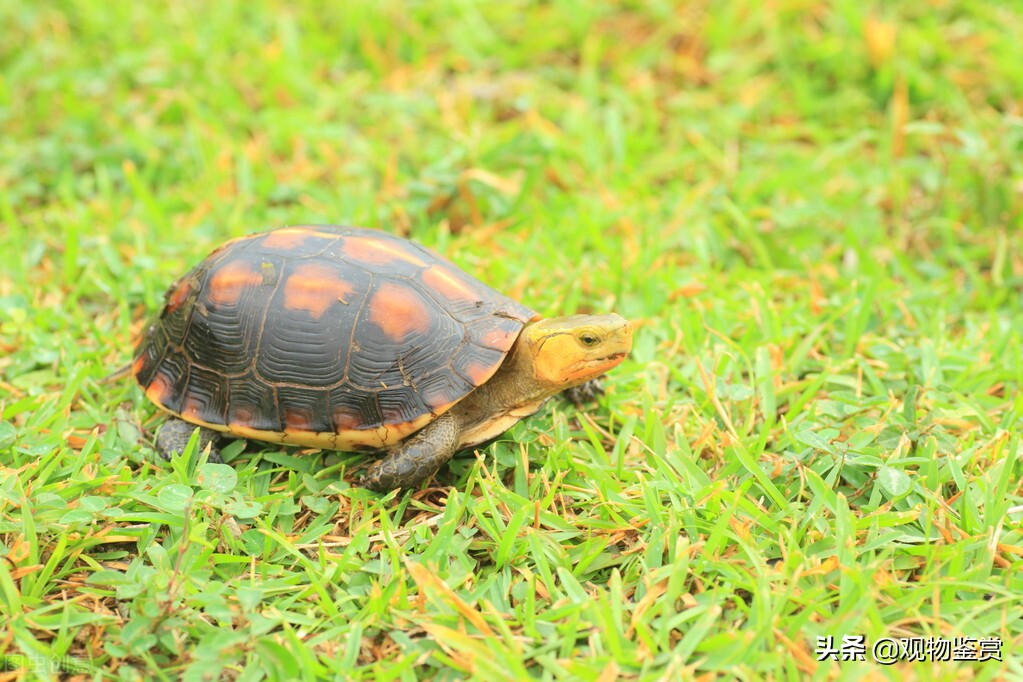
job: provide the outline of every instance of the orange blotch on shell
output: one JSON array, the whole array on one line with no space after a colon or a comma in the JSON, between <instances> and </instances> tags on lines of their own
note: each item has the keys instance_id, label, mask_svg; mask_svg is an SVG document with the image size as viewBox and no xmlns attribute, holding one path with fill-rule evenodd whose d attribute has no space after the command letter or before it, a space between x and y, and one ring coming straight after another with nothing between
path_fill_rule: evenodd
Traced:
<instances>
[{"instance_id":1,"label":"orange blotch on shell","mask_svg":"<svg viewBox=\"0 0 1023 682\"><path fill-rule=\"evenodd\" d=\"M353 291L352 285L339 276L334 269L325 265L312 263L298 267L287 279L284 286L284 305L289 309L307 310L314 319L320 319L329 307L338 301L345 303L345 297Z\"/></svg>"},{"instance_id":2,"label":"orange blotch on shell","mask_svg":"<svg viewBox=\"0 0 1023 682\"><path fill-rule=\"evenodd\" d=\"M296 248L301 246L307 238L316 237L330 239L337 239L339 235L303 227L288 227L272 231L266 234L263 239L262 246L267 248L287 250Z\"/></svg>"},{"instance_id":3,"label":"orange blotch on shell","mask_svg":"<svg viewBox=\"0 0 1023 682\"><path fill-rule=\"evenodd\" d=\"M436 265L423 272L423 279L425 283L448 298L466 301L477 301L481 298L470 283L465 281L460 277L443 266Z\"/></svg>"},{"instance_id":4,"label":"orange blotch on shell","mask_svg":"<svg viewBox=\"0 0 1023 682\"><path fill-rule=\"evenodd\" d=\"M137 376L142 373L146 365L146 359L145 354L140 354L133 362L131 366L133 376Z\"/></svg>"},{"instance_id":5,"label":"orange blotch on shell","mask_svg":"<svg viewBox=\"0 0 1023 682\"><path fill-rule=\"evenodd\" d=\"M192 290L191 282L186 279L179 282L173 290L168 294L166 305L167 312L172 313L179 309L187 300Z\"/></svg>"},{"instance_id":6,"label":"orange blotch on shell","mask_svg":"<svg viewBox=\"0 0 1023 682\"><path fill-rule=\"evenodd\" d=\"M370 320L384 331L387 336L395 342L399 342L413 332L426 333L430 326L429 311L421 298L408 288L393 284L385 284L377 290L369 304Z\"/></svg>"},{"instance_id":7,"label":"orange blotch on shell","mask_svg":"<svg viewBox=\"0 0 1023 682\"><path fill-rule=\"evenodd\" d=\"M351 411L343 408L335 408L333 412L333 422L336 432L340 433L344 432L357 430L361 426L361 421L358 416Z\"/></svg>"},{"instance_id":8,"label":"orange blotch on shell","mask_svg":"<svg viewBox=\"0 0 1023 682\"><path fill-rule=\"evenodd\" d=\"M165 399L170 393L171 387L165 378L161 374L157 373L152 379L145 391L146 396L152 401L161 406L165 404Z\"/></svg>"},{"instance_id":9,"label":"orange blotch on shell","mask_svg":"<svg viewBox=\"0 0 1023 682\"><path fill-rule=\"evenodd\" d=\"M202 402L191 396L185 399L184 407L181 411L182 416L187 416L200 417L203 407Z\"/></svg>"},{"instance_id":10,"label":"orange blotch on shell","mask_svg":"<svg viewBox=\"0 0 1023 682\"><path fill-rule=\"evenodd\" d=\"M311 411L293 408L284 408L283 412L286 431L301 431L306 432L312 430L313 419Z\"/></svg>"},{"instance_id":11,"label":"orange blotch on shell","mask_svg":"<svg viewBox=\"0 0 1023 682\"><path fill-rule=\"evenodd\" d=\"M419 266L423 266L427 264L398 241L379 239L368 237L352 237L345 237L342 249L343 253L354 260L379 265L384 265L399 261L403 261Z\"/></svg>"},{"instance_id":12,"label":"orange blotch on shell","mask_svg":"<svg viewBox=\"0 0 1023 682\"><path fill-rule=\"evenodd\" d=\"M255 420L255 411L248 407L239 407L232 408L230 418L230 426L251 427Z\"/></svg>"},{"instance_id":13,"label":"orange blotch on shell","mask_svg":"<svg viewBox=\"0 0 1023 682\"><path fill-rule=\"evenodd\" d=\"M292 228L286 228L272 231L263 238L262 246L267 248L287 250L301 246L305 239L309 236L307 230Z\"/></svg>"},{"instance_id":14,"label":"orange blotch on shell","mask_svg":"<svg viewBox=\"0 0 1023 682\"><path fill-rule=\"evenodd\" d=\"M474 362L461 369L461 373L470 380L474 386L479 386L488 380L496 370L495 366Z\"/></svg>"},{"instance_id":15,"label":"orange blotch on shell","mask_svg":"<svg viewBox=\"0 0 1023 682\"><path fill-rule=\"evenodd\" d=\"M506 351L510 349L518 335L518 330L511 330L500 328L496 328L484 333L480 340L481 345L495 350Z\"/></svg>"},{"instance_id":16,"label":"orange blotch on shell","mask_svg":"<svg viewBox=\"0 0 1023 682\"><path fill-rule=\"evenodd\" d=\"M246 288L252 287L262 284L264 280L262 272L243 261L234 261L226 264L216 271L210 280L207 289L210 300L217 305L231 305L237 303Z\"/></svg>"}]
</instances>

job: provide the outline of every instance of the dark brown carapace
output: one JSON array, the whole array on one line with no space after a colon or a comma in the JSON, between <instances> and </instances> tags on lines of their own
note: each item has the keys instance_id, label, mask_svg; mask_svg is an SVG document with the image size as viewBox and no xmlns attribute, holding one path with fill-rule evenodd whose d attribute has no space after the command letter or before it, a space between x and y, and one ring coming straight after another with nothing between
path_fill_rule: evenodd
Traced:
<instances>
[{"instance_id":1,"label":"dark brown carapace","mask_svg":"<svg viewBox=\"0 0 1023 682\"><path fill-rule=\"evenodd\" d=\"M224 244L172 286L161 313L147 328L136 349L132 372L148 397L160 407L192 423L247 438L345 450L385 447L396 443L442 414L495 374L526 322L539 318L536 313L464 273L438 255L411 242L377 230L302 225L237 239Z\"/></svg>"}]
</instances>

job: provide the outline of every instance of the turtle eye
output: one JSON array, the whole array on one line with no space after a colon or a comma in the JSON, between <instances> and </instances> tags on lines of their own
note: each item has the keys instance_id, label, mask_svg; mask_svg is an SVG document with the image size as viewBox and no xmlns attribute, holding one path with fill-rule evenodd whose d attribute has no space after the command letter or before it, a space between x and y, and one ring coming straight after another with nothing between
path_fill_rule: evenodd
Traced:
<instances>
[{"instance_id":1,"label":"turtle eye","mask_svg":"<svg viewBox=\"0 0 1023 682\"><path fill-rule=\"evenodd\" d=\"M579 336L579 340L584 346L589 347L595 346L600 340L596 335L590 332L584 332Z\"/></svg>"}]
</instances>

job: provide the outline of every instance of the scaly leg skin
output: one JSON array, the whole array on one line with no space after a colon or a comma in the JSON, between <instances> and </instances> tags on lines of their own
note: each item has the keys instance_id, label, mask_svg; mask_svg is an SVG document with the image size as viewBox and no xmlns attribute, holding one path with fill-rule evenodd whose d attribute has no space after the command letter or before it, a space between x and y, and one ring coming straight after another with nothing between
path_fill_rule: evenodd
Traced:
<instances>
[{"instance_id":1,"label":"scaly leg skin","mask_svg":"<svg viewBox=\"0 0 1023 682\"><path fill-rule=\"evenodd\" d=\"M397 488L411 488L417 486L431 477L455 454L459 440L459 430L457 420L450 414L445 414L424 428L372 465L358 483L359 486L378 492L388 491Z\"/></svg>"},{"instance_id":2,"label":"scaly leg skin","mask_svg":"<svg viewBox=\"0 0 1023 682\"><path fill-rule=\"evenodd\" d=\"M597 377L577 386L567 389L562 393L571 403L577 407L581 407L586 403L594 401L600 396L604 395L605 391L602 377Z\"/></svg>"},{"instance_id":3,"label":"scaly leg skin","mask_svg":"<svg viewBox=\"0 0 1023 682\"><path fill-rule=\"evenodd\" d=\"M156 451L164 459L170 459L172 453L180 453L184 451L195 429L199 427L198 453L203 452L208 444L211 448L207 461L213 463L223 463L216 445L220 435L215 431L194 425L177 418L171 417L160 428L156 437Z\"/></svg>"}]
</instances>

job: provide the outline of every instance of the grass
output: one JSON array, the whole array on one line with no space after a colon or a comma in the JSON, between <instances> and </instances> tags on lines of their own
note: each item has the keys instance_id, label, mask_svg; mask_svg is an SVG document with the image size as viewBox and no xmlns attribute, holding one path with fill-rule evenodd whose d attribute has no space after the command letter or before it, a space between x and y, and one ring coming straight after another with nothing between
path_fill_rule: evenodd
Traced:
<instances>
[{"instance_id":1,"label":"grass","mask_svg":"<svg viewBox=\"0 0 1023 682\"><path fill-rule=\"evenodd\" d=\"M794 0L669 3L502 2L326 3L110 3L14 1L0 8L0 435L0 680L56 678L62 669L93 679L898 679L1023 679L1023 442L1023 256L1023 11L1011 2ZM131 344L171 281L226 238L289 223L360 223L409 235L547 315L614 310L636 322L635 348L598 405L581 411L561 403L516 426L497 445L456 459L424 490L380 496L349 486L367 457L234 444L225 453L232 466L208 464L194 449L168 464L153 461L152 434L162 419L130 381L103 382L131 356ZM871 664L869 646L882 637L1000 637L1002 662ZM865 634L868 662L816 660L817 637Z\"/></svg>"}]
</instances>

